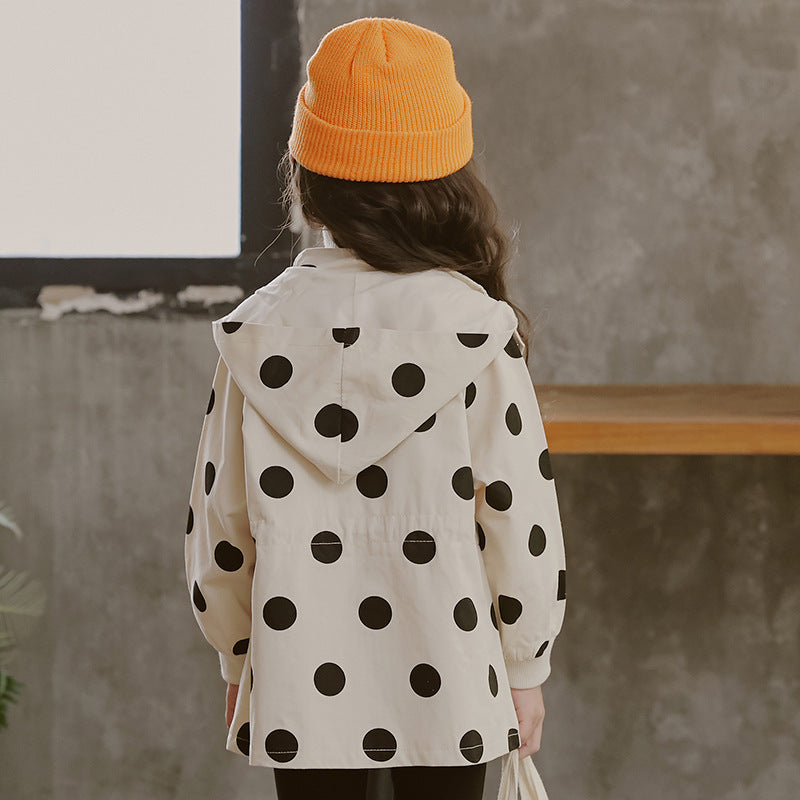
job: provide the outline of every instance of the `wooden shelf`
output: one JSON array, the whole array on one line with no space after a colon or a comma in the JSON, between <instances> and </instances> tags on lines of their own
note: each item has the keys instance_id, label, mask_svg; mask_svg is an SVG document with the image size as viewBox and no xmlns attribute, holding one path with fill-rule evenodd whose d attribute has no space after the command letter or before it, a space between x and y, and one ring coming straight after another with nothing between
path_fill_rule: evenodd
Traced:
<instances>
[{"instance_id":1,"label":"wooden shelf","mask_svg":"<svg viewBox=\"0 0 800 800\"><path fill-rule=\"evenodd\" d=\"M536 391L551 453L699 454L800 454L800 385L698 384L622 384L580 385L536 384Z\"/></svg>"}]
</instances>

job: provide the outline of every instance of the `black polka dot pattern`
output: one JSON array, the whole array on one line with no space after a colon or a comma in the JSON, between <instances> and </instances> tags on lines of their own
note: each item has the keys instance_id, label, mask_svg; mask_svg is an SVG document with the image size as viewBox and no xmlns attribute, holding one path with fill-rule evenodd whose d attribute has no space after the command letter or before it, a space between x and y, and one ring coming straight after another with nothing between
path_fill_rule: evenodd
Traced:
<instances>
[{"instance_id":1,"label":"black polka dot pattern","mask_svg":"<svg viewBox=\"0 0 800 800\"><path fill-rule=\"evenodd\" d=\"M315 688L322 694L328 696L333 696L339 694L344 688L346 682L344 670L338 665L332 662L327 662L322 664L315 670L313 679Z\"/></svg>"},{"instance_id":2,"label":"black polka dot pattern","mask_svg":"<svg viewBox=\"0 0 800 800\"><path fill-rule=\"evenodd\" d=\"M397 741L393 734L389 731L383 728L374 728L367 732L363 737L362 746L365 753L368 757L375 761L384 762L389 760L395 755L397 748Z\"/></svg>"},{"instance_id":3,"label":"black polka dot pattern","mask_svg":"<svg viewBox=\"0 0 800 800\"><path fill-rule=\"evenodd\" d=\"M489 688L492 695L496 697L498 694L498 687L499 689L497 674L492 664L489 665L488 678Z\"/></svg>"},{"instance_id":4,"label":"black polka dot pattern","mask_svg":"<svg viewBox=\"0 0 800 800\"><path fill-rule=\"evenodd\" d=\"M395 368L392 375L392 385L395 391L402 396L409 397L417 395L423 388L425 381L425 376L423 370L417 365L410 362L402 364Z\"/></svg>"},{"instance_id":5,"label":"black polka dot pattern","mask_svg":"<svg viewBox=\"0 0 800 800\"><path fill-rule=\"evenodd\" d=\"M275 389L283 387L287 383L293 374L293 368L289 359L281 355L272 355L263 361L259 371L259 376L261 381L266 387Z\"/></svg>"},{"instance_id":6,"label":"black polka dot pattern","mask_svg":"<svg viewBox=\"0 0 800 800\"><path fill-rule=\"evenodd\" d=\"M249 638L244 638L239 640L233 645L232 650L233 655L241 655L246 654L249 646Z\"/></svg>"},{"instance_id":7,"label":"black polka dot pattern","mask_svg":"<svg viewBox=\"0 0 800 800\"><path fill-rule=\"evenodd\" d=\"M422 697L430 697L437 693L441 686L441 677L439 673L432 665L425 663L419 663L410 671L409 680L411 687L416 694Z\"/></svg>"},{"instance_id":8,"label":"black polka dot pattern","mask_svg":"<svg viewBox=\"0 0 800 800\"><path fill-rule=\"evenodd\" d=\"M430 562L436 554L436 546L434 538L427 532L420 530L415 530L408 534L404 539L402 549L403 554L410 562L418 564L424 564Z\"/></svg>"},{"instance_id":9,"label":"black polka dot pattern","mask_svg":"<svg viewBox=\"0 0 800 800\"><path fill-rule=\"evenodd\" d=\"M332 330L332 336L335 341L343 344L345 348L355 343L358 338L360 331L360 327L342 327L338 328L334 327Z\"/></svg>"},{"instance_id":10,"label":"black polka dot pattern","mask_svg":"<svg viewBox=\"0 0 800 800\"><path fill-rule=\"evenodd\" d=\"M195 606L201 613L207 610L207 603L196 581L195 580L193 587L192 598Z\"/></svg>"},{"instance_id":11,"label":"black polka dot pattern","mask_svg":"<svg viewBox=\"0 0 800 800\"><path fill-rule=\"evenodd\" d=\"M236 744L239 750L245 755L249 755L250 745L250 729L249 722L246 722L241 725L236 734Z\"/></svg>"},{"instance_id":12,"label":"black polka dot pattern","mask_svg":"<svg viewBox=\"0 0 800 800\"><path fill-rule=\"evenodd\" d=\"M265 740L265 748L267 755L276 761L282 763L290 761L297 755L299 747L297 738L290 731L283 729L275 729L268 734Z\"/></svg>"},{"instance_id":13,"label":"black polka dot pattern","mask_svg":"<svg viewBox=\"0 0 800 800\"><path fill-rule=\"evenodd\" d=\"M205 494L209 495L213 486L216 472L214 464L209 460L205 465L204 484Z\"/></svg>"},{"instance_id":14,"label":"black polka dot pattern","mask_svg":"<svg viewBox=\"0 0 800 800\"><path fill-rule=\"evenodd\" d=\"M465 408L469 408L474 401L476 394L476 386L474 382L472 382L467 385L465 392Z\"/></svg>"},{"instance_id":15,"label":"black polka dot pattern","mask_svg":"<svg viewBox=\"0 0 800 800\"><path fill-rule=\"evenodd\" d=\"M458 340L465 346L469 348L474 348L478 347L487 341L488 337L488 333L456 333Z\"/></svg>"},{"instance_id":16,"label":"black polka dot pattern","mask_svg":"<svg viewBox=\"0 0 800 800\"><path fill-rule=\"evenodd\" d=\"M504 624L512 624L517 621L522 612L522 604L517 598L499 593L498 602L500 617Z\"/></svg>"},{"instance_id":17,"label":"black polka dot pattern","mask_svg":"<svg viewBox=\"0 0 800 800\"><path fill-rule=\"evenodd\" d=\"M423 432L428 430L434 425L436 418L436 413L434 413L417 428L416 427L416 432Z\"/></svg>"},{"instance_id":18,"label":"black polka dot pattern","mask_svg":"<svg viewBox=\"0 0 800 800\"><path fill-rule=\"evenodd\" d=\"M385 628L391 620L392 616L392 610L391 606L387 600L379 596L370 596L361 601L358 611L359 618L364 625L369 628L374 630Z\"/></svg>"},{"instance_id":19,"label":"black polka dot pattern","mask_svg":"<svg viewBox=\"0 0 800 800\"><path fill-rule=\"evenodd\" d=\"M340 436L343 442L348 441L354 437L358 429L358 421L352 411L345 409L340 404L332 403L326 405L316 413L313 426L320 435L330 438Z\"/></svg>"},{"instance_id":20,"label":"black polka dot pattern","mask_svg":"<svg viewBox=\"0 0 800 800\"><path fill-rule=\"evenodd\" d=\"M358 429L358 422L356 417L353 412L347 409L341 409L341 418L340 429L341 441L344 442L351 440L355 435Z\"/></svg>"},{"instance_id":21,"label":"black polka dot pattern","mask_svg":"<svg viewBox=\"0 0 800 800\"><path fill-rule=\"evenodd\" d=\"M528 549L532 556L539 556L544 552L546 545L546 536L545 532L541 526L534 524L530 531L528 539Z\"/></svg>"},{"instance_id":22,"label":"black polka dot pattern","mask_svg":"<svg viewBox=\"0 0 800 800\"><path fill-rule=\"evenodd\" d=\"M464 466L457 469L453 474L451 481L452 487L456 494L463 499L470 500L474 498L474 483L472 470L470 466Z\"/></svg>"},{"instance_id":23,"label":"black polka dot pattern","mask_svg":"<svg viewBox=\"0 0 800 800\"><path fill-rule=\"evenodd\" d=\"M505 352L512 357L517 358L523 357L519 347L519 346L513 334L508 341L504 348Z\"/></svg>"},{"instance_id":24,"label":"black polka dot pattern","mask_svg":"<svg viewBox=\"0 0 800 800\"><path fill-rule=\"evenodd\" d=\"M508 484L501 480L496 480L487 485L485 491L485 498L487 505L499 511L505 511L511 506L512 500L512 493Z\"/></svg>"},{"instance_id":25,"label":"black polka dot pattern","mask_svg":"<svg viewBox=\"0 0 800 800\"><path fill-rule=\"evenodd\" d=\"M324 530L314 535L311 541L311 551L314 558L318 561L325 564L329 564L338 560L342 554L342 542L339 536L332 531Z\"/></svg>"},{"instance_id":26,"label":"black polka dot pattern","mask_svg":"<svg viewBox=\"0 0 800 800\"><path fill-rule=\"evenodd\" d=\"M546 447L541 453L539 457L539 468L540 472L545 479L552 480L553 478L553 474L550 461L549 451Z\"/></svg>"},{"instance_id":27,"label":"black polka dot pattern","mask_svg":"<svg viewBox=\"0 0 800 800\"><path fill-rule=\"evenodd\" d=\"M388 484L388 477L386 472L379 465L371 465L359 472L356 477L356 485L359 492L364 496L368 498L377 498L382 496L386 492Z\"/></svg>"},{"instance_id":28,"label":"black polka dot pattern","mask_svg":"<svg viewBox=\"0 0 800 800\"><path fill-rule=\"evenodd\" d=\"M260 487L265 494L274 498L282 498L288 495L292 490L294 486L294 480L289 470L281 466L276 465L268 467L262 472L259 481Z\"/></svg>"},{"instance_id":29,"label":"black polka dot pattern","mask_svg":"<svg viewBox=\"0 0 800 800\"><path fill-rule=\"evenodd\" d=\"M513 594L497 594L487 610L482 592L476 594L469 585L461 587L453 598L445 601L445 614L450 607L454 626L446 636L470 637L470 641L464 640L464 646L478 647L477 653L482 653L483 641L490 619L495 631L500 632L500 623L509 627L522 619L523 610L531 613L522 589L516 597L514 583L510 581L505 586L499 581L500 588ZM349 528L339 528L338 517L334 512L326 523L337 530L320 530L321 525L302 529L302 508L299 517L291 517L294 529L290 534L300 540L300 553L318 574L309 578L322 598L323 592L343 577L359 554L359 546L363 544ZM424 413L421 401L405 403L396 397L392 398L392 392L405 399L440 391L439 376L424 358L417 358L410 353L405 357L415 359L401 364L402 356L393 363L384 364L379 395L381 400L388 399L399 411L396 420L398 426L417 424L416 432L422 434L433 429L437 421L437 412L431 413L433 402ZM308 406L297 410L303 412L300 418L304 441L322 448L327 457L332 453L334 469L336 465L337 451L333 443L321 442L316 436L346 442L360 436L359 442L367 437L369 424L373 423L372 406L352 404L359 416L339 403L351 404L348 394L337 396L320 392ZM359 636L368 637L368 647L383 648L392 638L392 631L405 631L406 597L395 593L383 583L376 581L365 570L366 586L362 594L349 597L346 614L352 615L349 624L359 626ZM447 538L439 534L438 524L422 517L402 529L386 558L393 559L393 568L410 576L409 581L426 581L433 576L425 567L435 570L445 567L449 552ZM323 649L325 637L318 637L319 651L314 656L316 660L296 671L306 684L306 692L317 697L316 703L348 702L346 694L360 691L355 670L359 665L355 654L337 648L327 652ZM401 510L407 510L404 504L402 474L396 475L391 459L387 458L361 469L352 483L341 487L344 519L361 512L366 520L385 506L380 502L364 502L360 497L377 499L387 496L389 476L393 478L393 489L388 499ZM406 703L426 703L427 698L432 709L451 689L452 666L446 659L440 663L439 653L422 648L407 660L400 660L401 680L400 691L406 693ZM260 623L274 632L288 631L282 642L274 642L275 633L270 641L280 647L293 647L299 634L305 637L316 622L304 602L304 595L295 593L289 588L283 588L287 595L261 596L254 606L257 635L267 636L267 629L257 629ZM306 738L305 730L290 719L275 718L263 728L260 724L253 730L254 741L251 746L251 723L242 724L236 732L236 744L240 751L247 755L260 749L262 742L268 756L277 766L295 759L302 744L307 751L311 744ZM285 350L286 355L280 354L281 344L276 344L275 350L258 353L248 367L250 386L254 384L261 397L273 398L274 403L285 403L290 394L281 392L282 387L305 382L304 363L294 349ZM293 514L296 504L304 504L312 482L304 478L306 473L293 461L285 460L286 466L270 462L282 460L279 449L275 449L258 465L260 490L269 498L283 498L294 494L294 498L278 508ZM475 475L467 457L442 463L451 451L442 446L443 459L437 464L434 491L443 492L442 513L451 507L465 509L449 494L450 488L460 500L473 501L476 495ZM388 763L398 753L398 738L402 750L406 745L406 729L395 728L395 718L391 716L378 716L365 723L362 729L356 732L355 747L363 734L362 747L366 757L375 762ZM511 509L513 499L520 512L525 504L524 487L516 485L512 471L505 475L503 455L498 458L497 470L482 492L487 507L500 512ZM466 763L479 763L486 751L486 741L496 748L496 733L483 728L483 716L464 720L463 727L450 732L450 748L457 740L461 754ZM479 660L475 690L481 703L495 705L505 703L505 672L493 651ZM362 338L358 327L328 327L321 330L323 346L331 349L328 355L338 361L342 349L353 347L351 359L369 358L371 344L369 329ZM518 437L524 430L523 419L520 409L528 406L513 396L493 408L495 435L500 446L504 436ZM243 570L251 551L243 546L239 540L220 539L219 533L212 541L214 567L228 574ZM553 545L548 539L549 531L534 519L520 517L514 528L521 535L531 557L536 558L552 551ZM206 455L204 479L205 494L209 496L214 486L216 496L228 488L223 455L211 448ZM482 378L476 378L463 388L464 408L480 414L487 403L492 407L492 398L484 395ZM490 514L485 515L484 526L475 519L475 542L480 551L485 551L488 545L492 557L498 544L491 520L498 519ZM491 339L489 333L457 333L460 346L470 349L481 348ZM231 638L224 643L228 653L242 657L253 651L248 637L235 641ZM189 505L186 529L187 536L203 521L203 506L198 506L197 512ZM538 468L544 479L553 479L548 450L546 446L538 455ZM192 587L192 600L197 611L205 612L207 603L196 580ZM212 611L216 611L216 600L213 591L213 573L203 585ZM505 345L505 353L512 358L521 358L521 351L513 335ZM518 748L521 742L517 728L508 728L508 749ZM556 592L558 600L565 598L565 570L559 570ZM216 406L216 394L212 387L206 413L219 415L224 410ZM426 438L435 447L443 425L450 421L440 414L438 432ZM534 640L532 649L538 647L537 656L547 653L550 641ZM512 558L520 561L519 567L525 570L525 556L524 550L516 550ZM344 469L351 467L353 454L342 448ZM234 333L243 323L226 323L225 333ZM298 344L320 346L319 340L303 340ZM383 423L382 409L374 416L375 424ZM327 364L338 376L338 367L328 359ZM464 350L458 354L462 360L471 357ZM257 619L259 604L262 609L263 623ZM510 449L516 444L508 438L504 440ZM253 670L251 666L249 690L253 685ZM265 691L270 681L266 680L259 692ZM221 470L221 481L216 481L217 469ZM276 725L289 725L291 729L275 728ZM419 422L423 413L430 414L423 422ZM498 349L503 339L494 340ZM421 448L426 440L416 440ZM278 581L272 591L280 591ZM414 408L421 409L414 419ZM414 528L422 523L427 529ZM387 424L391 427L395 420L390 419ZM255 694L250 701L260 700ZM353 505L348 507L348 495ZM331 612L335 611L332 597ZM385 726L368 729L372 725ZM458 348L451 340L451 347ZM327 401L337 399L340 403ZM259 379L264 388L258 386ZM447 486L448 475L451 486Z\"/></svg>"},{"instance_id":30,"label":"black polka dot pattern","mask_svg":"<svg viewBox=\"0 0 800 800\"><path fill-rule=\"evenodd\" d=\"M473 729L467 732L461 737L459 745L460 751L466 760L473 763L479 762L483 754L483 741L479 732Z\"/></svg>"},{"instance_id":31,"label":"black polka dot pattern","mask_svg":"<svg viewBox=\"0 0 800 800\"><path fill-rule=\"evenodd\" d=\"M504 416L506 427L508 428L509 432L516 436L520 434L522 429L522 421L519 410L516 404L512 402L509 405Z\"/></svg>"},{"instance_id":32,"label":"black polka dot pattern","mask_svg":"<svg viewBox=\"0 0 800 800\"><path fill-rule=\"evenodd\" d=\"M475 630L477 623L477 610L471 598L465 597L458 601L453 610L453 617L457 626L462 630L467 631Z\"/></svg>"},{"instance_id":33,"label":"black polka dot pattern","mask_svg":"<svg viewBox=\"0 0 800 800\"><path fill-rule=\"evenodd\" d=\"M239 321L226 321L222 322L222 330L227 334L232 334L240 328L243 323Z\"/></svg>"},{"instance_id":34,"label":"black polka dot pattern","mask_svg":"<svg viewBox=\"0 0 800 800\"><path fill-rule=\"evenodd\" d=\"M244 556L241 550L226 540L222 540L216 546L214 552L214 559L217 565L222 569L226 571L231 572L238 570L242 565L244 561Z\"/></svg>"},{"instance_id":35,"label":"black polka dot pattern","mask_svg":"<svg viewBox=\"0 0 800 800\"><path fill-rule=\"evenodd\" d=\"M266 624L271 628L275 630L284 630L292 626L297 618L297 609L295 605L289 598L282 596L275 596L266 601L263 608L263 618Z\"/></svg>"}]
</instances>

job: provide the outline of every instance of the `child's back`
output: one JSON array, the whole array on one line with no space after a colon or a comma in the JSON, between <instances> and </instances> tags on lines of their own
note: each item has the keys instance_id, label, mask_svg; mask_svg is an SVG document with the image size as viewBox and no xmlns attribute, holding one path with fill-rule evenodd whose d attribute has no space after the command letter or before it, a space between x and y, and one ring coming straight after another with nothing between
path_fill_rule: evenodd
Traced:
<instances>
[{"instance_id":1,"label":"child's back","mask_svg":"<svg viewBox=\"0 0 800 800\"><path fill-rule=\"evenodd\" d=\"M186 567L195 615L204 635L219 653L223 679L239 687L226 747L247 757L251 765L305 769L358 769L371 766L454 766L486 762L520 748L520 731L511 688L539 687L550 673L550 654L564 617L565 562L556 495L544 431L513 308L458 271L440 267L406 274L377 270L351 249L335 246L326 231L327 247L307 248L283 273L212 325L220 355L197 454L186 539Z\"/></svg>"}]
</instances>

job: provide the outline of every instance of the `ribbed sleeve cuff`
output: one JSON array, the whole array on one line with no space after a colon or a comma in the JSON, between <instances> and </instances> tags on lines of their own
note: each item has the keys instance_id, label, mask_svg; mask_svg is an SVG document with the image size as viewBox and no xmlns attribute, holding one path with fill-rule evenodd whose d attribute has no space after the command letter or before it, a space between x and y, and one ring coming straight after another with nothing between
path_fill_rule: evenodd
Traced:
<instances>
[{"instance_id":1,"label":"ribbed sleeve cuff","mask_svg":"<svg viewBox=\"0 0 800 800\"><path fill-rule=\"evenodd\" d=\"M505 663L510 687L516 689L532 688L541 685L547 678L551 671L549 652L530 660L506 660Z\"/></svg>"},{"instance_id":2,"label":"ribbed sleeve cuff","mask_svg":"<svg viewBox=\"0 0 800 800\"><path fill-rule=\"evenodd\" d=\"M229 655L220 652L219 657L222 677L228 683L238 685L241 680L241 676L244 665L245 655Z\"/></svg>"}]
</instances>

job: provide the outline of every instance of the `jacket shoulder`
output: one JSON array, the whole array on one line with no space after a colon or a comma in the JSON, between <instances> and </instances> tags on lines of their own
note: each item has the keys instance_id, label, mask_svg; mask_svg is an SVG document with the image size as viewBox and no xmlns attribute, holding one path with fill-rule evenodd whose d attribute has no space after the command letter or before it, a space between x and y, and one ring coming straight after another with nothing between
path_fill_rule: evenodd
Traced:
<instances>
[{"instance_id":1,"label":"jacket shoulder","mask_svg":"<svg viewBox=\"0 0 800 800\"><path fill-rule=\"evenodd\" d=\"M519 331L519 322L516 312L508 302L491 297L484 287L471 278L455 270L447 269L443 271L454 281L460 282L464 289L465 293L474 292L471 296L473 302L481 303L488 310L496 310L497 306L503 307L503 311L498 313L504 314L506 318L513 327L512 340L506 346L506 352L517 353L524 357L526 348L525 344ZM480 296L481 300L476 299Z\"/></svg>"},{"instance_id":2,"label":"jacket shoulder","mask_svg":"<svg viewBox=\"0 0 800 800\"><path fill-rule=\"evenodd\" d=\"M299 270L287 268L268 283L260 287L223 316L219 318L214 322L226 322L257 323L266 324L273 321L276 313L284 308L288 299L297 294L307 285L311 270Z\"/></svg>"},{"instance_id":3,"label":"jacket shoulder","mask_svg":"<svg viewBox=\"0 0 800 800\"><path fill-rule=\"evenodd\" d=\"M524 344L519 333L517 314L511 305L504 300L494 298L490 296L484 287L468 276L455 270L447 269L442 271L446 273L451 281L461 286L466 301L472 304L474 308L482 308L488 313L504 314L506 319L514 328L513 336L518 345L524 349ZM502 307L503 311L497 311L497 307Z\"/></svg>"},{"instance_id":4,"label":"jacket shoulder","mask_svg":"<svg viewBox=\"0 0 800 800\"><path fill-rule=\"evenodd\" d=\"M450 279L463 283L467 287L485 296L490 299L493 299L488 294L484 287L473 279L459 271L448 268L443 268L439 271L450 277Z\"/></svg>"}]
</instances>

